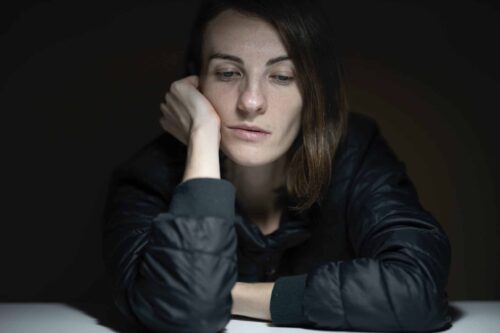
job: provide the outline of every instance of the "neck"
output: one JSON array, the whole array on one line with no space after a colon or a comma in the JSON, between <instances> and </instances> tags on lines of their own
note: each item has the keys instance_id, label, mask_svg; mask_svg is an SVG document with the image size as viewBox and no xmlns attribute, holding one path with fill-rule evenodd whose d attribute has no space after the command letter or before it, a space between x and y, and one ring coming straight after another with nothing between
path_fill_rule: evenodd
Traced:
<instances>
[{"instance_id":1,"label":"neck","mask_svg":"<svg viewBox=\"0 0 500 333\"><path fill-rule=\"evenodd\" d=\"M252 216L263 219L268 218L278 213L281 209L278 205L277 201L278 197L275 190L285 184L285 179L286 159L283 157L278 160L270 164L254 167L249 167L237 165L228 159L226 161L226 178L233 183L236 188L236 197L241 208L243 208L244 212Z\"/></svg>"}]
</instances>

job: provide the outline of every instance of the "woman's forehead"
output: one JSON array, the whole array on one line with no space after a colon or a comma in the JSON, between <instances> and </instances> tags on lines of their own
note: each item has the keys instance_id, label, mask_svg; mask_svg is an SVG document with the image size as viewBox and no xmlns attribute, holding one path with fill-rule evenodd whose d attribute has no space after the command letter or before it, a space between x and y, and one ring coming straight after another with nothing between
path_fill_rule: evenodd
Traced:
<instances>
[{"instance_id":1,"label":"woman's forehead","mask_svg":"<svg viewBox=\"0 0 500 333\"><path fill-rule=\"evenodd\" d=\"M207 57L211 53L236 53L259 56L280 56L286 54L286 50L276 29L269 23L257 17L245 15L233 10L226 10L218 15L208 23L204 35L204 53Z\"/></svg>"}]
</instances>

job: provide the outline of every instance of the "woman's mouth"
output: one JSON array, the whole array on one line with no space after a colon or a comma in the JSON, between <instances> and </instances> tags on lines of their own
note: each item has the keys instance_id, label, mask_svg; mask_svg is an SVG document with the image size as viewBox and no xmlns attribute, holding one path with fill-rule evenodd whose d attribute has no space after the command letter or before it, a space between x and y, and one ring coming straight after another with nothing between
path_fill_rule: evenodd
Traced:
<instances>
[{"instance_id":1,"label":"woman's mouth","mask_svg":"<svg viewBox=\"0 0 500 333\"><path fill-rule=\"evenodd\" d=\"M255 126L242 125L240 126L234 126L228 127L231 133L238 138L246 141L250 141L254 142L263 140L270 137L271 133L260 128Z\"/></svg>"}]
</instances>

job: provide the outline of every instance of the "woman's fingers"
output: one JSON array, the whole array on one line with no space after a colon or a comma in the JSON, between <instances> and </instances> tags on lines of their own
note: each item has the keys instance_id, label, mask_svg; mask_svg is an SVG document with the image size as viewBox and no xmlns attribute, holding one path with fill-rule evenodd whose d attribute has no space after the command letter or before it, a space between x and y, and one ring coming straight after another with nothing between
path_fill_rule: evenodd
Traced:
<instances>
[{"instance_id":1,"label":"woman's fingers","mask_svg":"<svg viewBox=\"0 0 500 333\"><path fill-rule=\"evenodd\" d=\"M198 88L199 84L199 77L196 75L193 75L186 77L185 80L195 87Z\"/></svg>"},{"instance_id":2,"label":"woman's fingers","mask_svg":"<svg viewBox=\"0 0 500 333\"><path fill-rule=\"evenodd\" d=\"M182 126L179 126L179 123L175 116L171 111L165 103L160 104L160 108L162 111L162 115L159 120L161 126L164 130L172 135L176 138L181 142L185 144L187 143L187 138L183 129Z\"/></svg>"},{"instance_id":3,"label":"woman's fingers","mask_svg":"<svg viewBox=\"0 0 500 333\"><path fill-rule=\"evenodd\" d=\"M178 122L180 127L183 128L187 133L190 129L192 120L192 116L187 109L183 103L173 94L168 94L166 101L166 105L168 109L173 113Z\"/></svg>"},{"instance_id":4,"label":"woman's fingers","mask_svg":"<svg viewBox=\"0 0 500 333\"><path fill-rule=\"evenodd\" d=\"M165 101L161 106L161 110L164 116L162 127L167 131L178 138L183 142L187 142L193 128L200 129L207 129L215 133L213 129L220 130L220 120L219 116L207 98L198 90L199 80L198 76L193 75L173 82L170 86L169 90L165 95Z\"/></svg>"},{"instance_id":5,"label":"woman's fingers","mask_svg":"<svg viewBox=\"0 0 500 333\"><path fill-rule=\"evenodd\" d=\"M160 103L160 108L162 113L162 117L160 119L160 123L163 129L171 134L175 137L180 141L185 144L187 143L187 133L189 126L189 115L186 114L175 100L171 93L167 93L165 103Z\"/></svg>"}]
</instances>

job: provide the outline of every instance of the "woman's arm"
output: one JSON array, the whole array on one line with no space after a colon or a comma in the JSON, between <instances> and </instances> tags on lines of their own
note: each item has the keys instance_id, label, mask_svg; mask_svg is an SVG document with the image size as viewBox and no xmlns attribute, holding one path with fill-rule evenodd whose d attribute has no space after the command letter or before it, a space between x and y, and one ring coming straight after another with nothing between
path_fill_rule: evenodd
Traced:
<instances>
[{"instance_id":1,"label":"woman's arm","mask_svg":"<svg viewBox=\"0 0 500 333\"><path fill-rule=\"evenodd\" d=\"M191 179L174 187L169 206L162 196L160 186L168 187L173 184L153 184L144 180L153 177L160 177L161 165L143 170L154 175L139 175L136 168L121 168L114 173L105 213L104 242L105 263L112 279L116 303L125 315L154 331L191 332L207 331L214 332L225 327L230 318L231 300L230 292L237 278L236 237L234 229L234 186L225 180L206 178Z\"/></svg>"},{"instance_id":2,"label":"woman's arm","mask_svg":"<svg viewBox=\"0 0 500 333\"><path fill-rule=\"evenodd\" d=\"M155 148L145 149L141 155L117 169L113 174L104 215L104 247L106 265L111 274L115 293L115 302L125 315L154 331L163 332L215 332L224 328L230 318L231 300L231 289L237 278L236 255L236 235L234 229L234 210L235 190L231 183L220 179L218 153L220 136L217 123L206 119L203 121L188 120L185 124L189 125L188 147L183 180L179 185L168 181L169 167L164 164L168 158L158 158L167 154ZM175 124L175 117L183 117L182 106L177 98L169 107L171 119L165 123L169 126ZM174 90L180 95L194 92L186 90L186 86L176 86Z\"/></svg>"},{"instance_id":3,"label":"woman's arm","mask_svg":"<svg viewBox=\"0 0 500 333\"><path fill-rule=\"evenodd\" d=\"M368 124L368 140L357 148L357 162L349 161L344 167L352 168L352 183L347 193L348 199L345 213L349 237L355 251L356 259L326 263L305 275L279 278L275 283L271 301L271 311L273 322L280 325L306 325L324 329L397 332L412 331L435 331L449 326L448 301L445 289L449 272L451 249L449 241L439 223L421 207L414 187L406 174L404 164L398 161L374 124ZM295 290L294 296L290 296L288 290Z\"/></svg>"}]
</instances>

